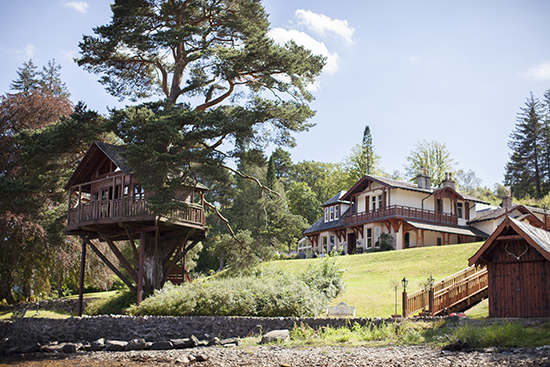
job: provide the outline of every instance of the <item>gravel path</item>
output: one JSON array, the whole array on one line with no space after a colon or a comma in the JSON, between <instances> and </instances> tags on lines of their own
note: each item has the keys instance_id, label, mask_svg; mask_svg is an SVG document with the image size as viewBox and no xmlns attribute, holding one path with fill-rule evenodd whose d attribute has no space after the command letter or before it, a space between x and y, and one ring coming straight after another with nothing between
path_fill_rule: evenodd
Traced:
<instances>
[{"instance_id":1,"label":"gravel path","mask_svg":"<svg viewBox=\"0 0 550 367\"><path fill-rule=\"evenodd\" d=\"M178 366L208 367L213 366L220 367L247 366L270 367L327 366L382 366L386 367L431 366L459 367L488 366L550 366L550 349L546 348L532 349L524 348L498 352L454 352L437 350L426 347L394 347L374 348L352 347L309 347L287 348L275 346L246 346L235 348L213 347L163 351L97 352L79 352L75 354L32 354L19 356L0 361L0 365L35 367L84 366L90 367L123 366Z\"/></svg>"}]
</instances>

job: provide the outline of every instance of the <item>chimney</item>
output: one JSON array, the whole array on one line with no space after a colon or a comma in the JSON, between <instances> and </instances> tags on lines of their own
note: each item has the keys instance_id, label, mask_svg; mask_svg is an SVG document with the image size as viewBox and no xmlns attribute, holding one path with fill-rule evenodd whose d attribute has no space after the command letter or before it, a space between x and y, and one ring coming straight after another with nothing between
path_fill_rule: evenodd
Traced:
<instances>
[{"instance_id":1,"label":"chimney","mask_svg":"<svg viewBox=\"0 0 550 367\"><path fill-rule=\"evenodd\" d=\"M507 208L512 206L512 197L507 195L502 198L501 208Z\"/></svg>"},{"instance_id":2,"label":"chimney","mask_svg":"<svg viewBox=\"0 0 550 367\"><path fill-rule=\"evenodd\" d=\"M426 168L422 168L421 167L420 172L417 176L417 183L419 188L424 189L431 189L431 178L428 174L428 172Z\"/></svg>"},{"instance_id":3,"label":"chimney","mask_svg":"<svg viewBox=\"0 0 550 367\"><path fill-rule=\"evenodd\" d=\"M445 175L445 179L442 183L442 187L449 187L453 189L454 190L456 190L456 182L453 180L451 172L446 172Z\"/></svg>"}]
</instances>

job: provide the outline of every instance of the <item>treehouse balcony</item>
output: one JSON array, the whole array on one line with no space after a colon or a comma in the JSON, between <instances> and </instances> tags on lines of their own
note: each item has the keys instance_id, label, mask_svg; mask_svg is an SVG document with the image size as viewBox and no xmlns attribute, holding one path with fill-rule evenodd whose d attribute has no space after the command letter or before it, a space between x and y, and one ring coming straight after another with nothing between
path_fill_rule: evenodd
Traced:
<instances>
[{"instance_id":1,"label":"treehouse balcony","mask_svg":"<svg viewBox=\"0 0 550 367\"><path fill-rule=\"evenodd\" d=\"M393 205L376 210L363 212L351 215L345 218L345 225L354 225L367 223L375 221L393 218L409 219L435 223L439 224L456 225L458 224L458 216L454 214L435 211L418 208L399 205Z\"/></svg>"},{"instance_id":2,"label":"treehouse balcony","mask_svg":"<svg viewBox=\"0 0 550 367\"><path fill-rule=\"evenodd\" d=\"M127 175L121 172L113 172L90 182L86 182L70 187L69 192L67 226L64 232L68 235L80 235L85 234L95 238L99 232L107 233L111 236L120 231L120 239L130 235L137 237L139 229L157 227L162 232L170 231L193 230L199 236L204 237L206 230L204 207L203 189L194 187L184 187L176 199L182 204L179 209L158 216L153 213L147 200L149 195L135 179L134 175ZM130 228L133 232L127 233L126 228Z\"/></svg>"}]
</instances>

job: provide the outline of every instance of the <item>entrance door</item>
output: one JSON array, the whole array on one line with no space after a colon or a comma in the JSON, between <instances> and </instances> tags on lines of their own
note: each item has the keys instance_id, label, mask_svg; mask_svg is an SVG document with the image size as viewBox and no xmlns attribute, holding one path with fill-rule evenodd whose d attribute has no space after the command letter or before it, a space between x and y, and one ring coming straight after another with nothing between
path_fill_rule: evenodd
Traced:
<instances>
[{"instance_id":1,"label":"entrance door","mask_svg":"<svg viewBox=\"0 0 550 367\"><path fill-rule=\"evenodd\" d=\"M352 254L355 253L356 247L356 235L353 233L349 233L348 236L347 252L348 254Z\"/></svg>"}]
</instances>

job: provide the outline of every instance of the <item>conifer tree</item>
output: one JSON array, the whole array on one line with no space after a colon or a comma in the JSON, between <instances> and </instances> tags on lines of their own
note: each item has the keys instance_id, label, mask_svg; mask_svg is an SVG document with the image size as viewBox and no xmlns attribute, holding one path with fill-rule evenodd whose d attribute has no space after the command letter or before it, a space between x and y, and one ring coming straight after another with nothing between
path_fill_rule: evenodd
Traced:
<instances>
[{"instance_id":1,"label":"conifer tree","mask_svg":"<svg viewBox=\"0 0 550 367\"><path fill-rule=\"evenodd\" d=\"M12 81L10 88L18 92L23 92L21 93L28 94L33 90L37 90L40 84L39 79L39 74L36 70L37 68L32 61L32 58L28 62L24 62L22 67L18 69L17 73L18 75L18 79Z\"/></svg>"},{"instance_id":2,"label":"conifer tree","mask_svg":"<svg viewBox=\"0 0 550 367\"><path fill-rule=\"evenodd\" d=\"M511 140L509 141L508 145L512 152L506 165L506 169L504 183L511 187L513 195L519 198L529 195L535 198L541 198L543 195L544 184L543 179L543 154L545 139L545 131L541 117L541 102L531 93L518 115L515 129L510 136Z\"/></svg>"}]
</instances>

